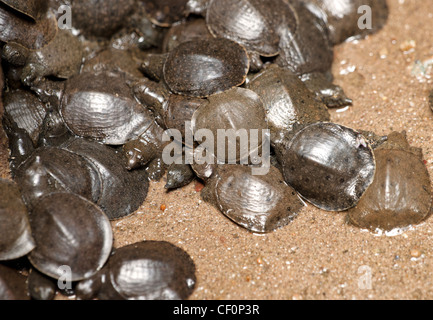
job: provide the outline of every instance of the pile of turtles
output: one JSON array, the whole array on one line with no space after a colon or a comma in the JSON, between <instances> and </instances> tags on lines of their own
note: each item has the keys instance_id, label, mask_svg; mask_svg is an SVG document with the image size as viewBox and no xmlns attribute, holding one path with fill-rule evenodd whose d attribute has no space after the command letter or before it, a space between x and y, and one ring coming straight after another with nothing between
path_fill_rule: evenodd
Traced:
<instances>
[{"instance_id":1,"label":"pile of turtles","mask_svg":"<svg viewBox=\"0 0 433 320\"><path fill-rule=\"evenodd\" d=\"M285 226L297 216L304 206L304 200L327 211L347 211L348 221L362 228L388 230L418 223L429 217L432 202L430 180L419 149L409 146L403 132L382 137L330 122L329 108L347 106L352 102L340 87L333 84L331 70L334 46L350 38L361 38L380 29L388 19L386 0L345 0L333 3L325 0L108 0L95 3L83 0L0 0L0 50L5 83L2 98L3 127L9 139L11 180L0 180L0 287L0 299L53 299L58 289L65 294L75 294L78 299L187 299L196 285L195 263L184 250L164 241L146 241L114 249L110 221L132 214L146 199L149 183L167 176L166 189L181 188L197 178L205 183L201 196L240 226L253 232L264 233ZM203 163L164 163L164 151L170 143L179 143L183 157L201 142L186 140L188 130L194 135L203 129L210 130L216 138L218 130L240 130L265 132L255 149L239 152L228 164L225 158ZM269 143L269 165L265 174L253 175L259 149ZM372 9L373 28L360 29L358 7L368 4ZM183 135L174 141L166 138L168 129L178 129ZM69 17L60 8L70 8L71 30L60 23Z\"/></svg>"}]
</instances>

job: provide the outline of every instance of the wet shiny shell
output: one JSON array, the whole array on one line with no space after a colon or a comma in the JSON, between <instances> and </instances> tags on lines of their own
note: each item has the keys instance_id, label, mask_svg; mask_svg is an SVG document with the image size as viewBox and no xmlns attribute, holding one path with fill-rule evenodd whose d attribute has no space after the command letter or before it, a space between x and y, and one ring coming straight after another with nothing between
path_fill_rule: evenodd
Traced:
<instances>
[{"instance_id":1,"label":"wet shiny shell","mask_svg":"<svg viewBox=\"0 0 433 320\"><path fill-rule=\"evenodd\" d=\"M46 3L47 5L47 1L43 0L1 0L1 2L18 11L36 20L45 12L47 8Z\"/></svg>"},{"instance_id":2,"label":"wet shiny shell","mask_svg":"<svg viewBox=\"0 0 433 320\"><path fill-rule=\"evenodd\" d=\"M288 148L283 156L283 169L285 180L291 186L307 200L319 208L330 211L342 211L355 206L373 181L375 170L374 154L370 146L361 134L349 128L333 123L316 123L308 126L298 132L289 143Z\"/></svg>"},{"instance_id":3,"label":"wet shiny shell","mask_svg":"<svg viewBox=\"0 0 433 320\"><path fill-rule=\"evenodd\" d=\"M389 231L395 228L402 228L419 223L429 216L431 212L432 199L430 178L426 167L419 157L410 152L399 150L382 149L375 152L377 168L374 180L372 184L356 207L348 211L348 219L356 226L374 231L377 229L382 230Z\"/></svg>"},{"instance_id":4,"label":"wet shiny shell","mask_svg":"<svg viewBox=\"0 0 433 320\"><path fill-rule=\"evenodd\" d=\"M4 179L0 179L0 261L17 259L27 254L34 249L35 245L34 239L32 238L30 226L28 219L28 211L22 200L20 191L15 183Z\"/></svg>"},{"instance_id":5,"label":"wet shiny shell","mask_svg":"<svg viewBox=\"0 0 433 320\"><path fill-rule=\"evenodd\" d=\"M15 42L31 50L37 50L45 46L53 40L56 35L58 30L57 21L54 15L50 13L48 14L42 19L37 20L36 22L22 18L10 11L0 6L0 41L7 42Z\"/></svg>"},{"instance_id":6,"label":"wet shiny shell","mask_svg":"<svg viewBox=\"0 0 433 320\"><path fill-rule=\"evenodd\" d=\"M253 152L257 151L262 145L263 130L267 130L267 124L265 118L265 112L263 104L257 94L250 90L241 88L234 88L223 93L213 95L208 98L209 102L196 110L193 116L191 125L195 138L198 131L202 129L210 130L214 138L214 150L210 150L221 161L225 163L229 161L244 160ZM218 144L218 131L225 130L225 132L230 133L228 130L234 130L233 134L239 130L244 131L248 136L248 141L252 142L252 130L257 130L257 148L250 148L250 146L241 149L242 145L240 139L236 139L236 155L229 154L229 143L225 143L225 157L218 154L217 150Z\"/></svg>"},{"instance_id":7,"label":"wet shiny shell","mask_svg":"<svg viewBox=\"0 0 433 320\"><path fill-rule=\"evenodd\" d=\"M257 75L248 83L247 87L257 93L260 97L266 110L266 115L269 127L271 131L271 142L275 145L283 142L287 135L294 131L294 126L305 125L321 121L330 121L330 115L326 106L315 99L315 96L295 74L288 70L273 65Z\"/></svg>"},{"instance_id":8,"label":"wet shiny shell","mask_svg":"<svg viewBox=\"0 0 433 320\"><path fill-rule=\"evenodd\" d=\"M60 267L69 266L71 273L71 281L81 280L90 277L102 268L110 255L113 241L111 225L106 215L93 203L77 195L69 193L54 193L40 199L31 213L30 221L36 243L36 249L31 252L28 257L33 266L43 273L58 280L64 273Z\"/></svg>"},{"instance_id":9,"label":"wet shiny shell","mask_svg":"<svg viewBox=\"0 0 433 320\"><path fill-rule=\"evenodd\" d=\"M137 138L149 124L153 121L153 117L150 112L136 101L132 94L132 91L125 82L125 78L120 75L109 73L100 73L96 74L88 73L83 73L68 80L62 103L61 114L68 128L75 134L82 137L94 139L106 144L115 145L121 145L132 139Z\"/></svg>"},{"instance_id":10,"label":"wet shiny shell","mask_svg":"<svg viewBox=\"0 0 433 320\"><path fill-rule=\"evenodd\" d=\"M280 47L280 55L276 58L276 63L283 68L287 68L298 75L313 72L326 72L331 69L334 55L332 45L329 39L327 27L324 21L320 18L316 16L310 11L302 1L292 1L293 6L297 12L299 24L296 34L285 33L281 38Z\"/></svg>"},{"instance_id":11,"label":"wet shiny shell","mask_svg":"<svg viewBox=\"0 0 433 320\"><path fill-rule=\"evenodd\" d=\"M226 38L238 42L250 51L256 52L263 56L276 56L279 52L280 38L283 30L292 34L296 33L298 21L296 15L292 7L288 2L281 0L211 0L206 15L206 21L210 31L214 36Z\"/></svg>"},{"instance_id":12,"label":"wet shiny shell","mask_svg":"<svg viewBox=\"0 0 433 320\"><path fill-rule=\"evenodd\" d=\"M46 113L46 108L42 102L34 95L31 92L20 89L6 92L4 99L4 106L6 115L16 123L18 127L25 130L31 138L34 144L37 142Z\"/></svg>"},{"instance_id":13,"label":"wet shiny shell","mask_svg":"<svg viewBox=\"0 0 433 320\"><path fill-rule=\"evenodd\" d=\"M249 60L245 49L235 42L225 39L207 40L191 41L183 43L170 52L164 65L164 78L166 83L172 92L184 95L198 97L203 97L227 90L233 87L243 84L249 69Z\"/></svg>"},{"instance_id":14,"label":"wet shiny shell","mask_svg":"<svg viewBox=\"0 0 433 320\"><path fill-rule=\"evenodd\" d=\"M282 175L279 170L272 166L266 175L253 175L251 167L236 165L224 165L218 167L214 183L207 183L205 188L202 194L205 200L212 202L222 213L235 222L245 228L251 231L260 233L269 232L286 225L296 217L303 205L294 189L289 186L285 183Z\"/></svg>"},{"instance_id":15,"label":"wet shiny shell","mask_svg":"<svg viewBox=\"0 0 433 320\"><path fill-rule=\"evenodd\" d=\"M194 262L188 254L182 249L168 242L162 241L144 241L119 248L110 259L108 263L109 272L108 277L112 286L119 295L125 299L166 300L172 300L187 299L191 294L194 289L196 281Z\"/></svg>"},{"instance_id":16,"label":"wet shiny shell","mask_svg":"<svg viewBox=\"0 0 433 320\"><path fill-rule=\"evenodd\" d=\"M86 159L98 173L98 178L92 179L92 190L94 190L94 199L99 193L96 203L105 213L111 221L129 215L139 208L146 198L149 186L147 178L147 172L143 169L137 169L129 172L125 167L125 160L123 156L109 147L93 141L89 141L84 139L77 138L72 139L61 145L61 148L65 149ZM95 194L95 189L100 192Z\"/></svg>"},{"instance_id":17,"label":"wet shiny shell","mask_svg":"<svg viewBox=\"0 0 433 320\"><path fill-rule=\"evenodd\" d=\"M83 55L83 50L80 41L69 31L63 30L59 30L55 38L45 47L35 52L31 52L27 62L27 66L22 70L22 80L28 84L32 83L32 80L48 76L52 76L64 79L68 79L74 75L79 73L81 66Z\"/></svg>"},{"instance_id":18,"label":"wet shiny shell","mask_svg":"<svg viewBox=\"0 0 433 320\"><path fill-rule=\"evenodd\" d=\"M36 200L42 196L55 192L64 191L78 194L88 199L93 199L94 194L93 185L96 173L94 169L90 167L87 161L82 157L69 151L54 147L39 148L25 161L18 167L15 173L15 180L19 186L23 197L27 205L32 206Z\"/></svg>"},{"instance_id":19,"label":"wet shiny shell","mask_svg":"<svg viewBox=\"0 0 433 320\"><path fill-rule=\"evenodd\" d=\"M143 2L145 9L146 13L151 21L155 24L162 27L169 27L174 23L179 21L185 18L188 14L187 10L187 6L188 0L147 0Z\"/></svg>"},{"instance_id":20,"label":"wet shiny shell","mask_svg":"<svg viewBox=\"0 0 433 320\"><path fill-rule=\"evenodd\" d=\"M169 52L173 50L182 43L194 40L201 40L212 39L213 37L209 32L206 23L205 19L192 19L179 24L173 25L165 35L163 42L162 47L163 52Z\"/></svg>"}]
</instances>

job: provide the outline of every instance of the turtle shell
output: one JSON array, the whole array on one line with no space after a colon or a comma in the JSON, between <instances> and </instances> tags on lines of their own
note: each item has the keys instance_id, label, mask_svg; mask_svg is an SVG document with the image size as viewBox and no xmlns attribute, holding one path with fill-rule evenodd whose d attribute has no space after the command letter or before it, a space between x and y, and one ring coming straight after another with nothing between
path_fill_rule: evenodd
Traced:
<instances>
[{"instance_id":1,"label":"turtle shell","mask_svg":"<svg viewBox=\"0 0 433 320\"><path fill-rule=\"evenodd\" d=\"M30 136L34 144L36 144L42 128L42 124L47 112L45 105L34 95L31 92L20 89L5 92L4 99L5 114L15 122L19 128L24 129Z\"/></svg>"},{"instance_id":2,"label":"turtle shell","mask_svg":"<svg viewBox=\"0 0 433 320\"><path fill-rule=\"evenodd\" d=\"M106 265L100 272L91 278L79 282L77 286L77 296L81 299L89 299L96 298L100 300L186 300L192 293L196 284L195 265L189 254L182 249L166 241L142 241L116 249Z\"/></svg>"},{"instance_id":3,"label":"turtle shell","mask_svg":"<svg viewBox=\"0 0 433 320\"><path fill-rule=\"evenodd\" d=\"M219 38L220 39L188 41L181 44L169 53L163 68L164 80L171 91L178 94L196 97L205 97L240 85L244 83L249 69L249 59L246 50L237 43L227 39Z\"/></svg>"},{"instance_id":4,"label":"turtle shell","mask_svg":"<svg viewBox=\"0 0 433 320\"><path fill-rule=\"evenodd\" d=\"M143 169L137 169L129 172L124 165L125 160L122 154L107 146L94 141L78 138L72 138L60 146L62 148L82 157L87 160L98 173L98 179L92 179L94 191L99 185L100 194L95 202L104 212L110 220L119 219L132 213L139 208L146 198L149 186L147 178L147 172Z\"/></svg>"},{"instance_id":5,"label":"turtle shell","mask_svg":"<svg viewBox=\"0 0 433 320\"><path fill-rule=\"evenodd\" d=\"M77 195L70 193L53 193L38 200L30 216L30 222L37 247L27 256L33 266L41 272L53 278L58 279L63 276L61 266L68 266L71 272L70 281L77 281L90 277L100 270L107 260L111 252L113 241L111 225L107 217L100 208L91 202Z\"/></svg>"},{"instance_id":6,"label":"turtle shell","mask_svg":"<svg viewBox=\"0 0 433 320\"><path fill-rule=\"evenodd\" d=\"M26 255L35 248L35 243L31 234L30 225L28 219L28 211L21 197L21 194L16 183L4 179L0 179L0 255L0 261L16 259Z\"/></svg>"},{"instance_id":7,"label":"turtle shell","mask_svg":"<svg viewBox=\"0 0 433 320\"><path fill-rule=\"evenodd\" d=\"M269 232L286 225L296 217L303 205L294 189L285 183L282 175L279 170L272 166L266 175L252 175L251 167L238 165L223 165L218 167L216 174L212 179L214 182L207 182L206 186L202 194L206 200L214 204L222 213L235 222L245 228L251 231L260 233Z\"/></svg>"},{"instance_id":8,"label":"turtle shell","mask_svg":"<svg viewBox=\"0 0 433 320\"><path fill-rule=\"evenodd\" d=\"M1 0L0 3L1 2L35 20L36 20L46 11L47 7L47 1L45 0Z\"/></svg>"},{"instance_id":9,"label":"turtle shell","mask_svg":"<svg viewBox=\"0 0 433 320\"><path fill-rule=\"evenodd\" d=\"M155 120L150 111L136 101L129 86L125 83L125 75L108 72L96 73L83 73L68 80L62 102L61 110L61 114L68 128L75 134L82 137L94 139L106 144L113 145L121 145L132 139L136 138Z\"/></svg>"},{"instance_id":10,"label":"turtle shell","mask_svg":"<svg viewBox=\"0 0 433 320\"><path fill-rule=\"evenodd\" d=\"M2 6L0 6L0 41L7 42L15 42L31 50L38 50L45 46L53 40L57 33L58 29L57 21L53 13L49 13L41 19L34 21L22 18L14 13L7 10Z\"/></svg>"},{"instance_id":11,"label":"turtle shell","mask_svg":"<svg viewBox=\"0 0 433 320\"><path fill-rule=\"evenodd\" d=\"M348 216L349 221L356 226L374 231L379 230L390 231L396 228L402 228L417 224L426 219L431 213L432 198L430 178L426 167L419 156L411 152L400 149L395 149L384 148L375 150L376 164L377 168L373 182L355 208L349 209Z\"/></svg>"},{"instance_id":12,"label":"turtle shell","mask_svg":"<svg viewBox=\"0 0 433 320\"><path fill-rule=\"evenodd\" d=\"M333 123L326 122L312 124L299 131L290 142L283 156L282 163L285 180L291 186L304 198L319 208L330 211L342 211L355 206L373 181L375 170L375 161L373 151L364 137L359 133L350 128Z\"/></svg>"},{"instance_id":13,"label":"turtle shell","mask_svg":"<svg viewBox=\"0 0 433 320\"><path fill-rule=\"evenodd\" d=\"M246 160L252 153L257 151L262 146L263 140L263 131L268 128L263 104L258 95L251 90L240 88L234 88L225 92L213 95L208 98L209 103L203 105L194 112L191 123L191 126L195 139L201 130L209 130L212 134L214 139L213 144L214 150L207 150L216 157L220 163L235 163L239 160ZM233 149L229 149L230 145L230 139L233 143L234 136L239 134L239 139L236 137L236 154L233 153ZM252 136L254 129L257 133L257 143L253 149ZM224 155L218 154L223 141L225 145ZM221 133L225 134L229 138L229 142L225 144L225 138L222 140ZM246 140L240 139L244 134L248 139L248 145L243 144Z\"/></svg>"},{"instance_id":14,"label":"turtle shell","mask_svg":"<svg viewBox=\"0 0 433 320\"><path fill-rule=\"evenodd\" d=\"M276 63L280 66L288 69L298 75L314 72L327 72L331 69L334 55L332 43L329 39L328 29L323 19L317 16L309 10L308 5L302 1L293 1L292 3L297 13L299 20L299 24L296 34L288 32L284 33L281 37L279 46L280 50L280 54L276 59Z\"/></svg>"},{"instance_id":15,"label":"turtle shell","mask_svg":"<svg viewBox=\"0 0 433 320\"><path fill-rule=\"evenodd\" d=\"M170 52L180 44L184 42L195 40L199 40L212 39L213 37L209 32L205 20L201 18L196 19L191 19L179 24L173 25L165 35L163 40L162 49L163 52Z\"/></svg>"},{"instance_id":16,"label":"turtle shell","mask_svg":"<svg viewBox=\"0 0 433 320\"><path fill-rule=\"evenodd\" d=\"M297 16L292 7L289 3L283 0L211 0L206 15L206 21L209 29L212 34L217 37L223 37L237 42L244 46L249 51L256 52L263 56L276 56L279 52L279 46L281 34L284 30L292 34L296 33L298 21Z\"/></svg>"},{"instance_id":17,"label":"turtle shell","mask_svg":"<svg viewBox=\"0 0 433 320\"><path fill-rule=\"evenodd\" d=\"M322 103L317 101L314 95L296 75L289 70L281 68L275 65L271 65L256 76L248 83L247 88L257 93L260 97L266 110L266 115L269 127L271 131L271 141L274 145L283 143L283 141L289 138L286 136L295 131L295 127L302 125L304 126L313 123L321 121L330 121L330 115L327 107Z\"/></svg>"}]
</instances>

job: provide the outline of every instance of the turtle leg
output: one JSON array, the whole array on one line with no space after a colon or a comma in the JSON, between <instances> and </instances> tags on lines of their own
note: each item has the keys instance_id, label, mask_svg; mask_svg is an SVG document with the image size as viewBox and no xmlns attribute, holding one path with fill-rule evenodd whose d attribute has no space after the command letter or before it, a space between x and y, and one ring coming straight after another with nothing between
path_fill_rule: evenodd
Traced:
<instances>
[{"instance_id":1,"label":"turtle leg","mask_svg":"<svg viewBox=\"0 0 433 320\"><path fill-rule=\"evenodd\" d=\"M315 93L317 98L325 104L330 108L335 108L347 106L352 104L352 100L348 98L341 87L332 83L332 75L329 73L313 72L301 76L301 80L305 83L309 90Z\"/></svg>"}]
</instances>

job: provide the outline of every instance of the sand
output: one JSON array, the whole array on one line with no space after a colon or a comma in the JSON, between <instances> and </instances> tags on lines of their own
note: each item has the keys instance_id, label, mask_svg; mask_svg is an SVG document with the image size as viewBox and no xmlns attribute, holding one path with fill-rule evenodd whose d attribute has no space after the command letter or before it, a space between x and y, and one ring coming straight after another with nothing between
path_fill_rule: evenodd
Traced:
<instances>
[{"instance_id":1,"label":"sand","mask_svg":"<svg viewBox=\"0 0 433 320\"><path fill-rule=\"evenodd\" d=\"M167 240L186 250L197 264L197 286L190 300L223 299L248 299L252 300L285 299L345 299L433 299L433 217L421 224L395 235L379 235L345 224L345 213L326 212L309 205L303 209L295 220L285 227L264 235L253 234L235 224L210 205L201 200L194 182L180 190L166 192L163 188L165 181L150 184L148 198L137 212L123 219L112 222L116 247L144 240ZM355 102L349 109L331 110L332 121L354 128L374 131L383 135L396 131L406 130L409 141L413 146L422 147L430 176L433 177L433 114L428 105L428 92L433 89L432 79L433 70L428 68L429 59L433 59L433 1L407 0L388 0L391 12L389 22L383 30L363 40L345 43L336 47L333 71L336 81ZM0 160L1 177L8 177L6 170L6 149L0 141ZM161 205L165 205L167 210L161 211Z\"/></svg>"}]
</instances>

